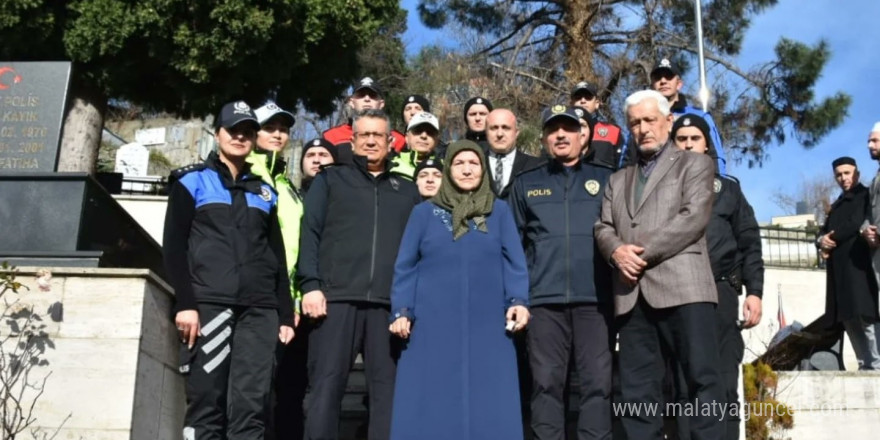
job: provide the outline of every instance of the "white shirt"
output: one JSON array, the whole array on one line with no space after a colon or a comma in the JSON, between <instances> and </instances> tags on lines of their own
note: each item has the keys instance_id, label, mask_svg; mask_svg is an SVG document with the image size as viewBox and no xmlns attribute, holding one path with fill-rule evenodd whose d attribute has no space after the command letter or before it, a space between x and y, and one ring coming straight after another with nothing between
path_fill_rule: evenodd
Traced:
<instances>
[{"instance_id":1,"label":"white shirt","mask_svg":"<svg viewBox=\"0 0 880 440\"><path fill-rule=\"evenodd\" d=\"M511 152L499 159L499 155L490 150L489 153L489 173L494 183L496 166L498 160L501 160L503 169L503 173L502 178L503 188L507 187L511 178L512 170L517 151L515 147Z\"/></svg>"}]
</instances>

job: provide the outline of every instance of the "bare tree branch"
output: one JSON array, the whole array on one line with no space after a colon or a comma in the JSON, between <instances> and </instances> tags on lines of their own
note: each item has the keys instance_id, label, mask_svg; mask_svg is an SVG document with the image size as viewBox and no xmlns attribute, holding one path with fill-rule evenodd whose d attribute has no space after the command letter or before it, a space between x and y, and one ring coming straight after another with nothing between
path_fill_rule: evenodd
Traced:
<instances>
[{"instance_id":1,"label":"bare tree branch","mask_svg":"<svg viewBox=\"0 0 880 440\"><path fill-rule=\"evenodd\" d=\"M541 83L545 86L558 92L564 91L565 89L556 84L551 83L542 78L536 76L516 69L509 68L506 66L501 65L495 62L490 62L489 65L496 68L521 76L532 79Z\"/></svg>"}]
</instances>

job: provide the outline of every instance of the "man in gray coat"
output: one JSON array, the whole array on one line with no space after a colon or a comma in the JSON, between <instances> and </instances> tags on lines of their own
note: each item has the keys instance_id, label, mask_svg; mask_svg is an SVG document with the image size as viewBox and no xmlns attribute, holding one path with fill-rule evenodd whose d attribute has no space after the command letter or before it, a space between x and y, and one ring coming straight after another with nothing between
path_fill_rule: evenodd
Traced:
<instances>
[{"instance_id":1,"label":"man in gray coat","mask_svg":"<svg viewBox=\"0 0 880 440\"><path fill-rule=\"evenodd\" d=\"M657 92L645 90L629 95L625 104L628 124L638 149L638 162L612 175L605 189L600 220L595 224L595 235L601 254L615 269L613 284L615 313L618 318L622 423L627 439L662 439L662 410L669 415L690 416L690 432L692 440L719 439L723 434L722 422L731 411L723 402L714 316L717 293L708 256L705 233L710 218L713 200L714 166L709 156L679 150L672 145L669 133L674 120L667 99ZM688 408L676 408L676 404L659 407L662 402L661 387L668 355L681 364L688 386Z\"/></svg>"},{"instance_id":2,"label":"man in gray coat","mask_svg":"<svg viewBox=\"0 0 880 440\"><path fill-rule=\"evenodd\" d=\"M869 188L870 192L870 207L869 216L862 226L861 233L866 240L873 251L873 268L879 284L880 284L880 253L876 250L880 244L878 237L877 230L880 223L880 168L873 179ZM872 160L880 161L880 122L876 122L869 133L868 144L868 150Z\"/></svg>"}]
</instances>

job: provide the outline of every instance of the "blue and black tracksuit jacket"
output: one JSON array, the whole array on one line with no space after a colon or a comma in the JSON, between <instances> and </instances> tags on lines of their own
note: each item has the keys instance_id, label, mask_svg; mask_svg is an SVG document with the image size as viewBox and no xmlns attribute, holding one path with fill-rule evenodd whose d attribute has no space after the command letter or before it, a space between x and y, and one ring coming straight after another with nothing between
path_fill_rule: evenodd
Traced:
<instances>
[{"instance_id":1,"label":"blue and black tracksuit jacket","mask_svg":"<svg viewBox=\"0 0 880 440\"><path fill-rule=\"evenodd\" d=\"M562 304L604 304L610 302L610 280L611 268L598 252L594 239L593 226L599 218L605 185L613 171L605 167L579 162L571 167L565 167L555 161L550 161L544 166L519 174L513 184L509 201L519 230L521 234L529 271L531 305Z\"/></svg>"},{"instance_id":2,"label":"blue and black tracksuit jacket","mask_svg":"<svg viewBox=\"0 0 880 440\"><path fill-rule=\"evenodd\" d=\"M281 324L293 326L293 305L291 299L282 238L277 215L277 193L245 168L235 180L224 163L213 152L204 163L185 167L172 172L163 242L163 253L167 273L176 293L176 311L196 309L199 303L278 308Z\"/></svg>"}]
</instances>

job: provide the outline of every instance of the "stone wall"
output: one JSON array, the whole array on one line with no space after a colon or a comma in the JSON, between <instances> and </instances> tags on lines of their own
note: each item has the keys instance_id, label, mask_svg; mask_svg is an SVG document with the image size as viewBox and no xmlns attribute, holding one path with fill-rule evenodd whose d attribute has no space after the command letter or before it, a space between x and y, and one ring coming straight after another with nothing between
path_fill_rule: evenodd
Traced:
<instances>
[{"instance_id":1,"label":"stone wall","mask_svg":"<svg viewBox=\"0 0 880 440\"><path fill-rule=\"evenodd\" d=\"M875 438L880 430L880 372L826 372L779 372L778 392L777 399L793 408L794 428L778 434L776 438L800 440L824 440L840 438L851 439Z\"/></svg>"},{"instance_id":2,"label":"stone wall","mask_svg":"<svg viewBox=\"0 0 880 440\"><path fill-rule=\"evenodd\" d=\"M115 440L179 439L185 403L183 381L177 370L177 344L170 313L173 297L170 287L148 270L132 269L54 268L47 292L38 288L35 278L36 268L20 268L17 280L30 288L19 295L19 302L33 306L36 312L44 313L52 303L60 302L64 307L61 322L47 320L49 337L55 345L45 353L48 365L34 368L32 375L35 379L50 373L43 394L37 400L34 408L35 426L50 432L61 426L57 439Z\"/></svg>"}]
</instances>

